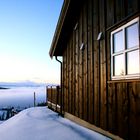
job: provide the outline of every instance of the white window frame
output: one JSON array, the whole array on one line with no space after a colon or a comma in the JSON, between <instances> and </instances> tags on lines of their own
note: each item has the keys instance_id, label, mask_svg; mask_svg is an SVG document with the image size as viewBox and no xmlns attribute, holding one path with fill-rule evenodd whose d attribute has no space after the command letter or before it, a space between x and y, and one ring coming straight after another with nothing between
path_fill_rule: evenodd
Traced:
<instances>
[{"instance_id":1,"label":"white window frame","mask_svg":"<svg viewBox=\"0 0 140 140\"><path fill-rule=\"evenodd\" d=\"M126 63L127 60L126 56L127 52L133 52L131 51L139 50L139 64L140 62L140 43L139 41L139 45L135 47L131 48L127 48L126 50L126 46L125 42L126 44L125 38L126 40L125 35L125 29L130 26L136 23L138 23L138 27L139 28L139 21L139 17L136 18L122 26L111 32L111 78L112 80L127 79L133 79L140 78L140 69L139 67L139 72L138 74L134 74L128 75L126 73L127 66L126 65L127 61ZM123 75L117 75L115 76L113 75L114 71L114 66L113 57L118 55L122 54L123 54L124 58L123 60L124 62L123 61L124 65L124 70L125 70ZM124 50L117 52L114 53L113 50L113 35L118 32L122 30L123 32L123 42ZM139 33L140 34L140 30L138 29ZM139 35L139 38L140 36L140 35ZM140 64L139 65L140 67Z\"/></svg>"}]
</instances>

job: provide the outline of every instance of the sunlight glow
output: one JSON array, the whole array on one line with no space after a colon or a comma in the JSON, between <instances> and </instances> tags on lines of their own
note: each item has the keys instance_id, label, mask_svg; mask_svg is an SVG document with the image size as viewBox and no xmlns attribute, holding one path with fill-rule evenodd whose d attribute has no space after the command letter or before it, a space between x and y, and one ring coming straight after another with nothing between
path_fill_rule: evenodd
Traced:
<instances>
[{"instance_id":1,"label":"sunlight glow","mask_svg":"<svg viewBox=\"0 0 140 140\"><path fill-rule=\"evenodd\" d=\"M1 12L0 19L0 82L26 81L27 80L38 82L53 83L60 83L60 64L54 60L49 57L49 51L55 30L63 2L63 0L54 1L40 0L25 0L21 1L13 0L5 0L0 2L0 14Z\"/></svg>"}]
</instances>

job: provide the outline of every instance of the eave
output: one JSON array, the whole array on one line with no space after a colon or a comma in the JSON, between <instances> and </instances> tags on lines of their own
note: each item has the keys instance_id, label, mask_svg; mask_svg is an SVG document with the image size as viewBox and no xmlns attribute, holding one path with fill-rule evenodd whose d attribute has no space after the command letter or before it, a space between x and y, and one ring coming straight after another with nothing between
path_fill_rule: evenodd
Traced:
<instances>
[{"instance_id":1,"label":"eave","mask_svg":"<svg viewBox=\"0 0 140 140\"><path fill-rule=\"evenodd\" d=\"M62 27L66 16L67 11L69 6L70 0L64 0L64 1L61 11L57 25L53 39L49 53L51 58L54 56L56 47L57 46L57 42L58 42Z\"/></svg>"},{"instance_id":2,"label":"eave","mask_svg":"<svg viewBox=\"0 0 140 140\"><path fill-rule=\"evenodd\" d=\"M74 27L77 20L77 16L79 12L79 10L81 6L82 0L79 2L81 3L77 2L73 1L75 0L64 0L64 1L59 18L54 35L51 46L49 53L50 57L52 58L54 56L62 56L63 52L66 47L67 40L70 34L73 30L71 29Z\"/></svg>"}]
</instances>

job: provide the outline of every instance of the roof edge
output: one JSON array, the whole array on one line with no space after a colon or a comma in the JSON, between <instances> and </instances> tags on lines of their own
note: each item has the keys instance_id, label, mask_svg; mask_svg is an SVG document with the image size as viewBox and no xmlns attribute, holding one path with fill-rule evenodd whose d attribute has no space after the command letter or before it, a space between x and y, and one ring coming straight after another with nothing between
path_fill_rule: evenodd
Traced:
<instances>
[{"instance_id":1,"label":"roof edge","mask_svg":"<svg viewBox=\"0 0 140 140\"><path fill-rule=\"evenodd\" d=\"M62 8L60 14L58 22L56 28L53 38L51 46L49 53L50 57L52 58L54 55L57 43L58 43L59 35L60 37L61 30L63 26L66 15L69 7L70 1L71 0L64 0Z\"/></svg>"}]
</instances>

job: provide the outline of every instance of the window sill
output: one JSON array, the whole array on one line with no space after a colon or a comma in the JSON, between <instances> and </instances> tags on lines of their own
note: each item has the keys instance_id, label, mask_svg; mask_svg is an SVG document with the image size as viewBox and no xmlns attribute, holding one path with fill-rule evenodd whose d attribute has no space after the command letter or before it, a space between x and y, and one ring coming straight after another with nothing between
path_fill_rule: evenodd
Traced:
<instances>
[{"instance_id":1,"label":"window sill","mask_svg":"<svg viewBox=\"0 0 140 140\"><path fill-rule=\"evenodd\" d=\"M138 79L120 79L116 80L118 79L114 80L107 81L108 84L113 83L120 83L133 82L140 82L140 78L136 78Z\"/></svg>"}]
</instances>

